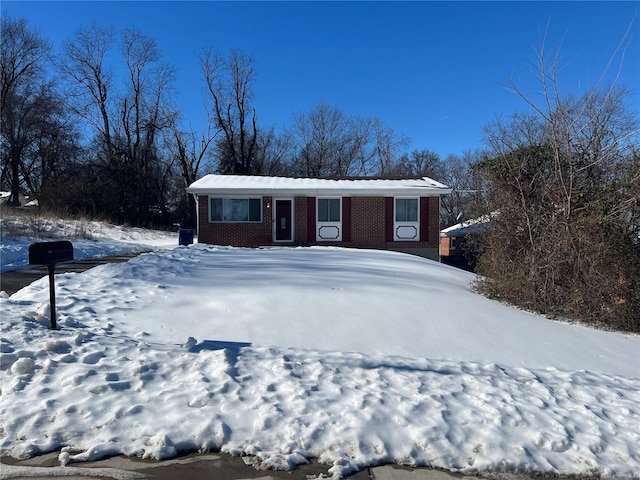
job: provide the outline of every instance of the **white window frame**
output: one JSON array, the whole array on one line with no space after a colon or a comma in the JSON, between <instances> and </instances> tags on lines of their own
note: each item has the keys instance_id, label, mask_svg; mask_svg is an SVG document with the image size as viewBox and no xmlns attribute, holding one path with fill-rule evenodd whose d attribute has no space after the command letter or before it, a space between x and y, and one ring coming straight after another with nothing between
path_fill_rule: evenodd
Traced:
<instances>
[{"instance_id":1,"label":"white window frame","mask_svg":"<svg viewBox=\"0 0 640 480\"><path fill-rule=\"evenodd\" d=\"M208 197L209 215L209 222L218 224L227 223L232 223L241 224L245 223L258 224L263 222L263 199L259 196L230 196L212 195ZM250 211L249 200L259 200L260 208L259 210L260 214L260 220L224 220L224 202L230 200L247 200L248 204L247 206L248 210L247 215L249 219ZM223 202L223 220L215 220L211 217L213 213L212 202L215 199L221 199Z\"/></svg>"},{"instance_id":2,"label":"white window frame","mask_svg":"<svg viewBox=\"0 0 640 480\"><path fill-rule=\"evenodd\" d=\"M413 242L420 241L420 197L399 196L401 197L394 197L393 203L394 201L393 218L394 222L393 231L393 240L399 242ZM416 221L397 221L397 200L415 200L417 203L417 212Z\"/></svg>"},{"instance_id":3,"label":"white window frame","mask_svg":"<svg viewBox=\"0 0 640 480\"><path fill-rule=\"evenodd\" d=\"M330 196L324 196L322 197L316 197L316 241L321 242L342 242L342 197ZM339 211L340 221L319 221L319 204L321 200L339 200Z\"/></svg>"}]
</instances>

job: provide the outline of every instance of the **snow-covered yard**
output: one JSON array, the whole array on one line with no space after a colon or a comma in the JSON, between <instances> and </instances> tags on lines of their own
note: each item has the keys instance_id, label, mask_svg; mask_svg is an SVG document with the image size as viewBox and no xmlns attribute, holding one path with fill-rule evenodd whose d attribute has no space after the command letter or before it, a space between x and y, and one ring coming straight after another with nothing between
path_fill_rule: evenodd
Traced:
<instances>
[{"instance_id":1,"label":"snow-covered yard","mask_svg":"<svg viewBox=\"0 0 640 480\"><path fill-rule=\"evenodd\" d=\"M37 217L31 218L15 215L7 215L0 219L0 228L2 232L0 244L0 272L4 272L28 268L28 248L30 243L64 239L72 240L74 248L74 259L79 260L108 256L114 256L147 251L163 247L172 246L178 244L178 234L111 225L104 222L41 218Z\"/></svg>"},{"instance_id":2,"label":"snow-covered yard","mask_svg":"<svg viewBox=\"0 0 640 480\"><path fill-rule=\"evenodd\" d=\"M252 456L257 466L291 469L313 457L328 465L328 473L339 476L376 464L428 465L468 473L488 471L640 478L640 337L556 322L488 300L471 290L472 274L414 256L389 252L322 247L244 249L195 245L148 252L124 264L104 265L81 274L60 274L56 279L59 331L49 331L47 280L43 279L9 297L1 293L1 345L0 449L19 458L62 449L61 462L91 460L121 453L163 459L183 451L219 451Z\"/></svg>"}]
</instances>

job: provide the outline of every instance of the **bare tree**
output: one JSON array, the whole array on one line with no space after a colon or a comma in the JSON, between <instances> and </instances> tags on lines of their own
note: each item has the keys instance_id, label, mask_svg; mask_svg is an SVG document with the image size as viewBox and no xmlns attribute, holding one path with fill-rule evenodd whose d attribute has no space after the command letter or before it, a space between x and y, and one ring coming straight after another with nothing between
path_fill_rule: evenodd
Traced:
<instances>
[{"instance_id":1,"label":"bare tree","mask_svg":"<svg viewBox=\"0 0 640 480\"><path fill-rule=\"evenodd\" d=\"M217 145L218 168L221 173L253 174L253 164L258 138L256 112L251 103L253 99L252 84L255 75L254 68L254 60L240 51L232 50L227 58L208 48L200 57L206 84L213 104L211 116L215 121L216 128L222 132L222 136Z\"/></svg>"},{"instance_id":2,"label":"bare tree","mask_svg":"<svg viewBox=\"0 0 640 480\"><path fill-rule=\"evenodd\" d=\"M124 172L130 171L136 180L122 193L130 195L130 212L144 223L149 223L149 206L155 207L161 211L164 217L168 216L166 191L170 183L173 159L162 159L159 142L163 131L170 129L176 114L165 97L170 89L174 71L166 64L161 62L157 45L153 39L146 37L136 30L128 29L123 33L123 52L129 75L129 89L122 101L122 126L124 136L122 146L126 150Z\"/></svg>"},{"instance_id":3,"label":"bare tree","mask_svg":"<svg viewBox=\"0 0 640 480\"><path fill-rule=\"evenodd\" d=\"M628 90L615 84L607 86L600 82L580 96L562 96L559 86L559 57L557 52L549 65L543 44L538 60L537 76L543 91L542 102L538 104L514 85L514 89L533 111L529 115L516 114L506 121L500 119L487 127L486 134L491 156L478 165L491 184L488 208L499 212L485 238L487 249L480 259L480 271L486 275L483 290L516 304L549 314L566 316L626 330L640 330L640 255L637 146L639 142L637 120L627 107Z\"/></svg>"},{"instance_id":4,"label":"bare tree","mask_svg":"<svg viewBox=\"0 0 640 480\"><path fill-rule=\"evenodd\" d=\"M298 174L317 177L326 176L340 176L355 175L361 172L362 161L359 162L356 156L368 139L368 125L358 125L357 121L348 117L337 107L321 102L309 112L295 114L293 127L291 133L297 144L297 156L294 168Z\"/></svg>"},{"instance_id":5,"label":"bare tree","mask_svg":"<svg viewBox=\"0 0 640 480\"><path fill-rule=\"evenodd\" d=\"M267 130L263 130L259 136L254 165L254 172L258 174L267 175L287 175L291 174L291 167L295 153L294 144L293 140L287 131L278 135L273 127Z\"/></svg>"},{"instance_id":6,"label":"bare tree","mask_svg":"<svg viewBox=\"0 0 640 480\"><path fill-rule=\"evenodd\" d=\"M29 29L24 19L16 20L3 14L1 26L0 71L0 104L2 163L2 186L8 186L11 193L8 204L18 206L21 189L37 194L42 179L35 178L36 165L33 157L30 153L44 132L55 127L55 116L59 109L59 99L55 93L54 84L46 78L45 71L51 46L33 30Z\"/></svg>"},{"instance_id":7,"label":"bare tree","mask_svg":"<svg viewBox=\"0 0 640 480\"><path fill-rule=\"evenodd\" d=\"M452 189L451 194L441 197L440 203L441 207L440 216L442 229L462 222L476 219L487 213L486 200L486 183L481 175L474 169L474 165L481 161L485 153L479 150L475 151L467 150L461 155L451 154L447 156L443 162L444 172L441 177L434 177Z\"/></svg>"},{"instance_id":8,"label":"bare tree","mask_svg":"<svg viewBox=\"0 0 640 480\"><path fill-rule=\"evenodd\" d=\"M342 144L349 141L348 134L348 120L340 109L321 102L308 113L299 113L294 115L294 122L292 133L297 142L298 148L297 169L300 174L311 176L321 176L344 175L345 173L341 168L350 162L337 157Z\"/></svg>"},{"instance_id":9,"label":"bare tree","mask_svg":"<svg viewBox=\"0 0 640 480\"><path fill-rule=\"evenodd\" d=\"M381 120L376 118L373 125L375 136L375 157L377 160L377 167L374 175L380 176L393 175L395 168L395 164L401 149L408 147L410 143L410 139L403 135L398 134L392 127L385 126Z\"/></svg>"},{"instance_id":10,"label":"bare tree","mask_svg":"<svg viewBox=\"0 0 640 480\"><path fill-rule=\"evenodd\" d=\"M105 213L117 221L145 225L153 223L159 211L165 218L169 215L166 197L166 192L173 180L173 160L164 158L161 148L162 133L172 127L176 114L168 100L173 74L172 69L162 61L155 41L132 29L124 30L121 39L122 57L126 70L125 89L120 91L116 88L113 72L106 63L107 56L115 46L116 37L113 30L94 26L79 31L73 39L65 43L65 54L60 61L61 69L68 81L68 94L72 108L94 129L101 175L108 179L108 188L102 189L102 197L98 202Z\"/></svg>"},{"instance_id":11,"label":"bare tree","mask_svg":"<svg viewBox=\"0 0 640 480\"><path fill-rule=\"evenodd\" d=\"M199 134L192 130L188 132L181 132L175 123L172 128L171 135L167 140L168 149L177 163L181 179L181 217L183 225L191 228L195 227L196 218L195 217L196 206L194 198L190 195L186 193L186 188L199 178L203 170L207 170L209 165L208 161L215 136L209 129L203 133Z\"/></svg>"},{"instance_id":12,"label":"bare tree","mask_svg":"<svg viewBox=\"0 0 640 480\"><path fill-rule=\"evenodd\" d=\"M64 43L64 54L58 63L60 69L67 81L67 93L69 100L69 105L89 126L93 128L105 148L114 148L112 137L114 127L112 123L115 119L114 109L116 108L110 96L115 96L113 72L105 62L107 54L113 47L115 40L115 31L110 28L102 28L94 26L79 30L73 40ZM108 153L114 155L116 151Z\"/></svg>"},{"instance_id":13,"label":"bare tree","mask_svg":"<svg viewBox=\"0 0 640 480\"><path fill-rule=\"evenodd\" d=\"M288 132L295 144L296 154L292 167L294 174L310 176L367 176L388 174L399 149L408 143L408 139L399 135L391 128L386 127L380 119L346 115L340 108L321 102L308 112L295 114L293 126Z\"/></svg>"},{"instance_id":14,"label":"bare tree","mask_svg":"<svg viewBox=\"0 0 640 480\"><path fill-rule=\"evenodd\" d=\"M427 176L436 179L444 177L445 171L445 167L439 154L426 149L414 150L409 153L402 154L395 162L391 170L392 174L396 176L403 176L412 177Z\"/></svg>"}]
</instances>

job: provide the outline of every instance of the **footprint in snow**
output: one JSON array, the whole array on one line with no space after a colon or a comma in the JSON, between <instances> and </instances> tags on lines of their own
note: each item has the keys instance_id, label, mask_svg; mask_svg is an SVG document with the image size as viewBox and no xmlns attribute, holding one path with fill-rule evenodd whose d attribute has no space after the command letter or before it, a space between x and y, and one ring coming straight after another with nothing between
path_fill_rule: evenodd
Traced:
<instances>
[{"instance_id":1,"label":"footprint in snow","mask_svg":"<svg viewBox=\"0 0 640 480\"><path fill-rule=\"evenodd\" d=\"M106 355L102 352L95 352L90 354L86 355L82 358L82 363L87 364L95 364L99 362L102 357L103 359Z\"/></svg>"}]
</instances>

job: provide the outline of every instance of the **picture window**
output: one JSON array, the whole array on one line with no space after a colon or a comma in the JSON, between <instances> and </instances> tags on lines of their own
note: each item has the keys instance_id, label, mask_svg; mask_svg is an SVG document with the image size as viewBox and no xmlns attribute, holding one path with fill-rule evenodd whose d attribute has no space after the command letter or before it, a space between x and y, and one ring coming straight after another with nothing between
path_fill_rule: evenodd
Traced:
<instances>
[{"instance_id":1,"label":"picture window","mask_svg":"<svg viewBox=\"0 0 640 480\"><path fill-rule=\"evenodd\" d=\"M210 197L210 222L262 222L262 202L260 198L222 198Z\"/></svg>"}]
</instances>

